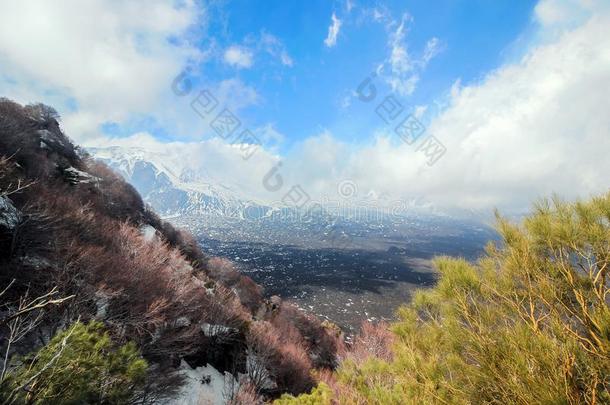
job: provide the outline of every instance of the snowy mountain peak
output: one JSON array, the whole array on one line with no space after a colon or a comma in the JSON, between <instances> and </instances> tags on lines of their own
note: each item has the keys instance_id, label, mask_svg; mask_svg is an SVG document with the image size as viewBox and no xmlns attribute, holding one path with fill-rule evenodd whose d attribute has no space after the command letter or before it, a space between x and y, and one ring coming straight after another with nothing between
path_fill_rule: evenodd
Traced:
<instances>
[{"instance_id":1,"label":"snowy mountain peak","mask_svg":"<svg viewBox=\"0 0 610 405\"><path fill-rule=\"evenodd\" d=\"M137 147L123 147L114 146L103 148L88 148L89 153L95 158L104 162L121 175L137 189L147 203L164 216L173 216L187 214L208 214L224 216L230 215L234 216L252 206L263 207L264 205L239 192L239 186L226 184L217 180L208 169L202 166L198 168L187 166L176 151L168 150L164 152L153 151Z\"/></svg>"}]
</instances>

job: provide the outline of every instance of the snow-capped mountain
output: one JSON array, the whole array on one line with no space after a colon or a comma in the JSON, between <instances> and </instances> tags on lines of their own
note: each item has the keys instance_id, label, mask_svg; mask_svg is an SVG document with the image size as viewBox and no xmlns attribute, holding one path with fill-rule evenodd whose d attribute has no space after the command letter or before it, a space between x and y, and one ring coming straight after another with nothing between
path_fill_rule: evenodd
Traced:
<instances>
[{"instance_id":1,"label":"snow-capped mountain","mask_svg":"<svg viewBox=\"0 0 610 405\"><path fill-rule=\"evenodd\" d=\"M146 203L150 204L159 214L165 217L184 215L198 215L205 214L241 218L246 211L250 214L257 212L263 215L270 210L268 206L244 195L240 186L233 184L226 184L212 174L205 168L197 169L184 164L179 164L180 160L179 156L170 156L171 151L153 151L136 147L123 147L113 146L104 148L88 148L87 151L95 158L105 163L121 175L137 189Z\"/></svg>"}]
</instances>

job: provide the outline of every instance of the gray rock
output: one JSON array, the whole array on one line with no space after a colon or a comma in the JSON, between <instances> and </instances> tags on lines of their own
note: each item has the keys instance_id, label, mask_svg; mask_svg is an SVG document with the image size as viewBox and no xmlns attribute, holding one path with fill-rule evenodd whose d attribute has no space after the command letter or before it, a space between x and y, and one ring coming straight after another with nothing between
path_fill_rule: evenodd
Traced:
<instances>
[{"instance_id":1,"label":"gray rock","mask_svg":"<svg viewBox=\"0 0 610 405\"><path fill-rule=\"evenodd\" d=\"M10 230L13 230L21 220L21 214L19 210L14 206L9 198L5 196L0 196L0 226Z\"/></svg>"}]
</instances>

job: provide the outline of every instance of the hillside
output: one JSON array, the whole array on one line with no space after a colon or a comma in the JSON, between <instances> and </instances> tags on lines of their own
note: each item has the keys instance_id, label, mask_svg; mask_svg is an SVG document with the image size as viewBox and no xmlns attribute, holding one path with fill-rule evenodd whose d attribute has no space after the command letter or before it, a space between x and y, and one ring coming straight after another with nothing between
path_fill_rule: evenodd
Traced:
<instances>
[{"instance_id":1,"label":"hillside","mask_svg":"<svg viewBox=\"0 0 610 405\"><path fill-rule=\"evenodd\" d=\"M170 400L188 391L197 393L219 383L216 379L185 383L193 369L225 374L224 399L236 403L254 403L286 393L298 394L310 390L315 384L311 371L332 368L336 366L336 354L342 345L338 329L276 298L263 300L262 289L247 277L240 275L229 261L206 256L189 234L174 228L145 205L136 190L113 171L76 146L62 133L56 111L44 105L23 106L2 98L0 105L0 345L3 360L0 382L1 401L8 403L90 402L111 403L156 403Z\"/></svg>"},{"instance_id":2,"label":"hillside","mask_svg":"<svg viewBox=\"0 0 610 405\"><path fill-rule=\"evenodd\" d=\"M416 292L411 303L402 307L394 324L363 322L360 334L347 346L338 327L303 311L276 296L265 300L261 286L237 271L232 261L206 255L191 235L162 220L123 178L76 146L63 134L56 111L42 104L23 106L2 98L0 108L0 402L10 404L44 404L93 403L118 404L259 404L272 401L279 404L470 404L474 403L539 404L601 404L610 402L610 319L608 270L610 266L610 193L584 202L541 201L520 225L497 216L497 228L502 240L488 244L485 255L475 262L445 257L434 260L440 276L434 287Z\"/></svg>"},{"instance_id":3,"label":"hillside","mask_svg":"<svg viewBox=\"0 0 610 405\"><path fill-rule=\"evenodd\" d=\"M456 258L441 257L434 260L441 277L434 288L417 292L411 303L398 310L399 320L388 327L366 325L350 351L342 357L337 372L323 374L319 386L309 394L294 397L287 395L275 403L279 405L314 404L560 404L610 404L610 316L608 271L610 267L610 192L587 201L568 203L555 199L542 201L534 207L533 213L520 224L514 224L498 216L498 229L503 241L488 246L486 255L475 263Z\"/></svg>"}]
</instances>

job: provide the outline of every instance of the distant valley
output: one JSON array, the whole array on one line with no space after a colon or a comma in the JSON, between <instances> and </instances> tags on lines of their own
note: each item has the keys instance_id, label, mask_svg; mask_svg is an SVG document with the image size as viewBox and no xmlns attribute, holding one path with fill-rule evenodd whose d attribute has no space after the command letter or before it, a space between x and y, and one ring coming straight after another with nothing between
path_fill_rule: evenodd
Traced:
<instances>
[{"instance_id":1,"label":"distant valley","mask_svg":"<svg viewBox=\"0 0 610 405\"><path fill-rule=\"evenodd\" d=\"M362 320L391 320L398 305L408 302L414 289L433 285L437 278L429 260L438 255L449 255L475 259L481 254L486 243L496 238L495 231L475 220L459 220L443 215L409 213L367 221L328 213L303 220L296 215L272 215L286 207L274 207L250 200L201 173L186 169L176 172L163 157L140 149L125 149L114 147L90 150L93 155L106 163L133 184L147 203L171 222L192 232L208 254L228 258L237 264L239 269L264 287L266 295L277 295L295 302L300 306L336 323L349 333L354 332Z\"/></svg>"}]
</instances>

